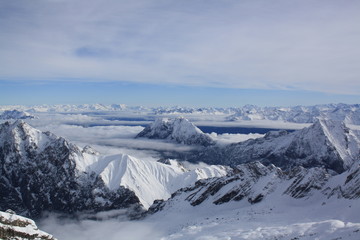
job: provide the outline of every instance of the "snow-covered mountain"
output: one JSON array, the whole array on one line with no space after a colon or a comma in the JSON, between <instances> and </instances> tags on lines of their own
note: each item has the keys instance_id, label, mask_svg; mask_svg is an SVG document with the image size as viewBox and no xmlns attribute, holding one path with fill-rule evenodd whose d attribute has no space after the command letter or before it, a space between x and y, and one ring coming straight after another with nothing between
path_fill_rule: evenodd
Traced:
<instances>
[{"instance_id":1,"label":"snow-covered mountain","mask_svg":"<svg viewBox=\"0 0 360 240\"><path fill-rule=\"evenodd\" d=\"M38 229L38 228L33 220L17 215L11 210L4 212L0 212L0 239L29 240L27 239L46 240L57 240L53 236L49 234Z\"/></svg>"},{"instance_id":2,"label":"snow-covered mountain","mask_svg":"<svg viewBox=\"0 0 360 240\"><path fill-rule=\"evenodd\" d=\"M34 116L28 113L23 111L13 110L6 110L0 115L0 119L6 120L11 119L31 119L35 118Z\"/></svg>"},{"instance_id":3,"label":"snow-covered mountain","mask_svg":"<svg viewBox=\"0 0 360 240\"><path fill-rule=\"evenodd\" d=\"M42 132L32 127L23 121L19 120L13 123L7 122L0 125L0 159L1 163L0 174L0 209L6 209L10 208L24 215L37 217L43 211L55 211L65 213L72 213L80 211L99 211L122 208L128 208L133 205L146 208L150 206L155 199L166 199L177 189L191 184L199 179L227 175L227 168L219 166L210 166L189 171L174 161L167 164L157 162L143 161L130 156L121 154L105 156L100 155L89 146L81 148L49 132Z\"/></svg>"},{"instance_id":4,"label":"snow-covered mountain","mask_svg":"<svg viewBox=\"0 0 360 240\"><path fill-rule=\"evenodd\" d=\"M324 168L309 168L297 167L289 171L284 171L272 165L266 166L258 162L238 165L231 174L218 178L200 180L190 187L181 189L174 193L168 201L156 201L148 211L148 221L157 222L167 231L165 239L308 239L358 239L360 226L357 212L360 208L359 200L360 194L360 167L358 162L345 172L333 175Z\"/></svg>"},{"instance_id":5,"label":"snow-covered mountain","mask_svg":"<svg viewBox=\"0 0 360 240\"><path fill-rule=\"evenodd\" d=\"M285 172L273 165L265 166L259 162L253 162L235 166L233 173L223 177L197 181L193 186L181 189L174 193L169 201L158 201L148 210L151 212L158 211L168 204L172 201L178 201L179 198L193 206L201 205L204 201L209 201L213 204L218 205L226 203L230 201L247 201L251 204L258 203L271 194L289 195L294 198L300 198L310 196L314 190L319 191L324 186L331 176L324 168L316 168L306 169L302 167L295 168L288 172ZM329 192L334 190L338 185L332 188ZM356 182L355 178L353 181Z\"/></svg>"},{"instance_id":6,"label":"snow-covered mountain","mask_svg":"<svg viewBox=\"0 0 360 240\"><path fill-rule=\"evenodd\" d=\"M86 165L96 159L96 155L87 153L75 145L70 143L63 138L55 136L49 132L42 132L33 128L21 120L12 123L6 122L0 125L0 160L1 164L0 173L0 195L2 200L0 203L0 209L6 209L11 208L22 215L34 217L38 217L43 211L56 211L66 213L71 213L88 210L98 211L111 209L128 207L135 204L139 204L139 200L133 192L123 187L120 187L112 191L106 187L103 180L97 175L92 172L86 172Z\"/></svg>"},{"instance_id":7,"label":"snow-covered mountain","mask_svg":"<svg viewBox=\"0 0 360 240\"><path fill-rule=\"evenodd\" d=\"M283 171L273 165L265 166L259 162L253 162L239 165L235 167L233 173L223 177L199 180L193 186L181 189L174 193L170 199L166 201L156 201L149 210L150 213L154 213L181 201L188 202L191 206L196 206L206 202L210 202L215 205L219 205L233 201L237 202L242 201L246 201L251 204L255 204L273 195L280 197L289 196L296 199L310 199L313 197L325 201L331 198L335 198L356 199L360 198L360 166L358 162L350 169L341 174L332 175L324 168L314 168L306 169L302 167L298 167L294 168L290 171Z\"/></svg>"},{"instance_id":8,"label":"snow-covered mountain","mask_svg":"<svg viewBox=\"0 0 360 240\"><path fill-rule=\"evenodd\" d=\"M212 146L195 154L194 152L189 157L191 161L201 161L212 164L235 165L246 162L259 161L265 164L273 164L284 169L289 169L295 166L303 166L307 168L324 166L328 169L331 169L339 173L349 169L352 164L360 159L360 136L359 131L348 129L343 122L328 120L319 120L309 127L294 132L280 131L270 132L262 138L252 139L246 141L225 146Z\"/></svg>"},{"instance_id":9,"label":"snow-covered mountain","mask_svg":"<svg viewBox=\"0 0 360 240\"><path fill-rule=\"evenodd\" d=\"M174 160L168 160L166 164L159 162L149 161L145 161L126 155L121 155L106 156L100 156L97 161L90 165L87 171L94 172L99 175L108 189L115 190L121 186L125 187L135 193L143 207L147 209L156 199L168 199L172 193L179 189L190 185L200 179L215 177L225 176L230 168L222 166L207 166L190 170L184 168L181 164Z\"/></svg>"},{"instance_id":10,"label":"snow-covered mountain","mask_svg":"<svg viewBox=\"0 0 360 240\"><path fill-rule=\"evenodd\" d=\"M166 139L175 141L182 144L191 145L197 145L206 146L213 145L214 141L210 137L204 133L192 123L186 119L182 117L172 119L166 118L160 118L156 119L153 123L149 125L142 131L136 137L146 137L152 139Z\"/></svg>"}]
</instances>

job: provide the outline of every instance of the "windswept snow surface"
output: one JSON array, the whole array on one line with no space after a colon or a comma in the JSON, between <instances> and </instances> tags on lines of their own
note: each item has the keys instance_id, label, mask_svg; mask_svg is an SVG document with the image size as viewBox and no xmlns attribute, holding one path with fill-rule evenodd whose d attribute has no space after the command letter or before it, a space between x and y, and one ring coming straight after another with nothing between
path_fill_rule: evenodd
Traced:
<instances>
[{"instance_id":1,"label":"windswept snow surface","mask_svg":"<svg viewBox=\"0 0 360 240\"><path fill-rule=\"evenodd\" d=\"M159 227L167 231L161 239L164 240L186 240L190 239L199 240L231 240L235 239L240 240L247 239L252 240L265 239L292 240L296 239L312 240L317 239L321 240L336 239L356 240L360 238L360 219L356 214L360 209L359 201L339 200L338 199L323 205L319 202L313 202L305 200L290 200L273 199L254 205L247 203L242 204L236 203L230 203L225 206L218 206L205 204L196 208L188 205L175 206L166 212L155 215L148 219L149 222L157 222Z\"/></svg>"},{"instance_id":2,"label":"windswept snow surface","mask_svg":"<svg viewBox=\"0 0 360 240\"><path fill-rule=\"evenodd\" d=\"M360 210L360 202L351 187L357 184L359 167L356 163L353 168L347 172L331 177L327 183L321 183L322 179L316 179L316 172L320 169L310 169L308 174L303 176L301 183L282 177L278 178L275 169L267 173L263 172L257 182L246 182L249 177L245 167L244 179L239 178L238 182L225 181L223 187L219 189L212 185L206 186L217 192L211 194L198 205L193 206L193 195L200 195L203 189L185 190L174 195L164 206L162 210L148 217L145 221L158 223L159 228L166 229L162 240L209 239L282 239L286 240L303 239L326 239L360 239L360 218L358 214ZM230 191L234 184L240 187L239 191L246 191L246 188L250 188L250 195L262 194L263 198L260 202L253 203L247 199L240 200L233 200L219 204L213 201ZM310 184L314 185L312 189L303 196L292 197L285 192L289 187L296 191L303 192L302 189ZM309 174L315 176L315 178L308 179ZM239 181L245 183L242 188ZM351 196L345 196L348 192ZM206 182L214 181L210 179Z\"/></svg>"},{"instance_id":3,"label":"windswept snow surface","mask_svg":"<svg viewBox=\"0 0 360 240\"><path fill-rule=\"evenodd\" d=\"M253 205L247 202L232 202L221 205L216 205L209 203L194 207L185 201L172 205L171 209L158 213L143 220L129 222L118 219L113 219L102 221L85 220L78 222L64 219L60 221L53 218L44 219L40 224L41 228L62 240L97 240L103 237L105 232L108 240L126 239L133 240L153 239L164 240L255 240L263 239L268 240L327 240L331 239L346 240L360 240L360 218L358 214L360 210L360 202L356 200L333 199L325 204L318 200L290 199L273 198Z\"/></svg>"}]
</instances>

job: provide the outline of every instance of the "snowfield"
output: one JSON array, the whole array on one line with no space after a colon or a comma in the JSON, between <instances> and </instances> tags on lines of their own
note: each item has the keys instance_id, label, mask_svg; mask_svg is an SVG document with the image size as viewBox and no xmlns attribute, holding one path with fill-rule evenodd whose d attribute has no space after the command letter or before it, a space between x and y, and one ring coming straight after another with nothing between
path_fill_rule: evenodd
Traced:
<instances>
[{"instance_id":1,"label":"snowfield","mask_svg":"<svg viewBox=\"0 0 360 240\"><path fill-rule=\"evenodd\" d=\"M107 239L112 240L120 239L137 240L145 239L158 240L254 240L262 239L271 240L292 240L296 239L303 240L327 240L332 239L355 240L360 239L360 219L358 215L360 208L359 200L348 200L334 199L324 204L320 201L285 199L279 199L273 198L254 205L247 203L229 203L221 205L206 204L194 207L189 204L179 204L166 211L158 213L143 220L130 222L122 220L111 219L102 221L84 220L77 222L70 220L58 220L51 216L40 223L42 229L53 234L62 240L97 240L106 232Z\"/></svg>"}]
</instances>

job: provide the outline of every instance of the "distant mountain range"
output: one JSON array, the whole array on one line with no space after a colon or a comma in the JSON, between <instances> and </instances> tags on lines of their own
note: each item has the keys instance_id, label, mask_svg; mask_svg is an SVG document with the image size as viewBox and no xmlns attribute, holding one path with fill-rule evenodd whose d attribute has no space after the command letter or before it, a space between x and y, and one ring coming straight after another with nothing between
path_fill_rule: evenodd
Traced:
<instances>
[{"instance_id":1,"label":"distant mountain range","mask_svg":"<svg viewBox=\"0 0 360 240\"><path fill-rule=\"evenodd\" d=\"M15 109L34 113L39 112L81 112L108 111L117 112L121 111L130 112L136 114L165 115L211 115L224 116L227 121L240 121L263 120L280 121L296 123L314 123L318 117L342 121L343 121L347 124L353 124L360 125L360 104L343 104L329 104L309 106L281 107L261 107L253 105L246 105L242 107L222 108L216 108L210 107L206 108L176 107L157 107L127 106L123 104L93 104L71 105L48 105L24 106L0 106L0 111L11 110Z\"/></svg>"},{"instance_id":2,"label":"distant mountain range","mask_svg":"<svg viewBox=\"0 0 360 240\"><path fill-rule=\"evenodd\" d=\"M28 113L23 111L13 110L7 110L0 114L0 119L4 120L15 119L31 119L35 118L34 116Z\"/></svg>"}]
</instances>

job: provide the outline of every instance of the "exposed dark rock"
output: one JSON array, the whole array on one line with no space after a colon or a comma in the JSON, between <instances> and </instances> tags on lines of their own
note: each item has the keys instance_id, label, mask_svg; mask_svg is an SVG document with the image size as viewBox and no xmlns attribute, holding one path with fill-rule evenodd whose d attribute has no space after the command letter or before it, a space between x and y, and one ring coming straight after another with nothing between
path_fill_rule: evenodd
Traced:
<instances>
[{"instance_id":1,"label":"exposed dark rock","mask_svg":"<svg viewBox=\"0 0 360 240\"><path fill-rule=\"evenodd\" d=\"M43 211L49 211L72 214L77 212L86 211L102 211L121 208L125 208L133 205L139 204L139 200L133 192L123 187L110 191L99 176L92 172L88 173L77 170L76 159L83 159L83 154L82 149L68 142L64 139L56 136L50 133L42 133L22 121L18 121L12 124L6 122L0 126L0 209L6 209L10 208L23 215L35 218L39 217ZM89 152L90 148L84 149Z\"/></svg>"}]
</instances>

